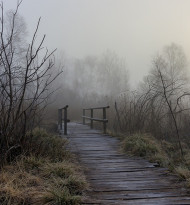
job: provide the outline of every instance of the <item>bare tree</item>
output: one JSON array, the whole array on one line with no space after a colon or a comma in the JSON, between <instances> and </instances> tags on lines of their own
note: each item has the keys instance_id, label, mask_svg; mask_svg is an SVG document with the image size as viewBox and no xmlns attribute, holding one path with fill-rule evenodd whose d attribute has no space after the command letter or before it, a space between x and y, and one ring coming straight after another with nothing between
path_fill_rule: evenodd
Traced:
<instances>
[{"instance_id":1,"label":"bare tree","mask_svg":"<svg viewBox=\"0 0 190 205\"><path fill-rule=\"evenodd\" d=\"M149 97L147 102L148 104L149 111L151 118L151 123L153 123L153 118L157 118L156 122L160 129L161 130L166 130L165 134L167 135L169 134L168 130L170 129L171 135L172 137L175 133L181 154L183 157L183 152L180 135L179 122L179 114L182 114L185 110L189 110L189 107L184 108L184 103L187 99L189 97L187 76L186 73L186 59L182 49L178 46L174 44L165 47L163 54L156 56L153 60L153 67L150 73L146 78L146 82L145 82L147 89L146 88Z\"/></svg>"},{"instance_id":2,"label":"bare tree","mask_svg":"<svg viewBox=\"0 0 190 205\"><path fill-rule=\"evenodd\" d=\"M48 88L60 73L52 74L52 70L54 65L54 60L52 56L55 51L50 52L46 49L43 48L45 38L45 34L38 45L36 45L36 38L40 23L40 18L37 24L37 26L30 44L21 51L18 41L20 33L17 23L18 11L22 1L19 1L15 12L9 13L8 22L5 18L3 3L1 4L0 33L0 93L1 91L0 100L0 129L1 133L0 138L0 142L1 156L8 156L11 150L16 149L18 146L22 150L26 136L27 131L33 128L36 115L41 109L42 111L50 93L48 93ZM4 29L8 27L10 29Z\"/></svg>"},{"instance_id":3,"label":"bare tree","mask_svg":"<svg viewBox=\"0 0 190 205\"><path fill-rule=\"evenodd\" d=\"M157 55L152 62L152 68L149 74L145 78L143 83L141 84L136 92L129 92L124 95L121 95L118 104L116 121L120 120L122 125L120 130L131 133L138 132L149 132L160 139L165 139L177 143L182 156L183 154L182 137L184 140L185 129L187 134L189 130L186 125L190 122L190 112L189 114L190 107L189 101L190 95L189 88L189 84L186 71L187 63L185 55L181 47L175 44L171 44L170 46L165 47L161 55Z\"/></svg>"}]
</instances>

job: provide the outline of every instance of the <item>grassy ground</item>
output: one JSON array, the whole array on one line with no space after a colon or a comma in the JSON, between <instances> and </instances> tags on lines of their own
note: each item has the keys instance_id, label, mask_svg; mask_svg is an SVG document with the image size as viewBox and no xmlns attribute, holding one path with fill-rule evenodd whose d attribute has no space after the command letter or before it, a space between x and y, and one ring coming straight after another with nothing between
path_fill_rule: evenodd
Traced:
<instances>
[{"instance_id":1,"label":"grassy ground","mask_svg":"<svg viewBox=\"0 0 190 205\"><path fill-rule=\"evenodd\" d=\"M184 144L183 143L184 151L184 157L181 157L178 147L174 144L167 142L163 140L158 140L151 136L146 134L141 134L137 133L129 136L123 135L123 134L116 137L119 137L121 141L121 146L123 151L128 154L131 155L143 157L147 159L151 162L157 162L158 166L166 167L175 174L180 177L180 179L185 181L186 185L190 188L190 149Z\"/></svg>"},{"instance_id":2,"label":"grassy ground","mask_svg":"<svg viewBox=\"0 0 190 205\"><path fill-rule=\"evenodd\" d=\"M45 204L50 205L73 205L80 204L84 192L88 187L81 169L74 160L71 155L67 152L65 147L66 143L66 140L62 139L58 136L47 134L45 131L36 129L33 133L32 141L30 147L31 147L30 154L26 154L18 157L16 160L3 166L0 171L0 204L5 205L21 205L30 204L41 205Z\"/></svg>"}]
</instances>

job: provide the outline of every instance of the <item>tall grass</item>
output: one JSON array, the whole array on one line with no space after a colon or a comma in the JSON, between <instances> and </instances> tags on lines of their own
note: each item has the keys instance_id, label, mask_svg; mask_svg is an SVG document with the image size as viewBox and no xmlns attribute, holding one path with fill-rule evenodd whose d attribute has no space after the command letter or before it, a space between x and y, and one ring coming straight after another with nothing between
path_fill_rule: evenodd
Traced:
<instances>
[{"instance_id":1,"label":"tall grass","mask_svg":"<svg viewBox=\"0 0 190 205\"><path fill-rule=\"evenodd\" d=\"M33 139L29 141L31 149L26 148L26 154L18 157L13 161L3 166L0 171L0 204L4 205L11 204L9 205L32 204L41 205L45 204L50 205L74 205L79 204L82 200L84 191L89 187L80 168L66 149L66 141L58 136L52 135L43 130L35 129L31 134Z\"/></svg>"},{"instance_id":2,"label":"tall grass","mask_svg":"<svg viewBox=\"0 0 190 205\"><path fill-rule=\"evenodd\" d=\"M128 154L131 155L143 157L148 159L149 161L158 163L157 164L157 166L167 167L171 171L177 175L180 179L185 181L188 188L189 186L190 189L190 151L188 147L184 145L182 146L185 147L184 152L184 158L182 159L178 149L174 146L177 146L173 144L163 140L158 141L157 139L147 134L135 133L137 134L129 135L130 136L120 135L120 137L123 151Z\"/></svg>"}]
</instances>

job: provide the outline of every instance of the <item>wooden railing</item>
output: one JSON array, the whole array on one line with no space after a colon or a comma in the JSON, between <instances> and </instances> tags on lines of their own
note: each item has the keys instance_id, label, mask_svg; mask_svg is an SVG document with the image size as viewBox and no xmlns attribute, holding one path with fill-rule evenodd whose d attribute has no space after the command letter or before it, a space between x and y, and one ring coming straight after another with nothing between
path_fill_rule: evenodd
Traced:
<instances>
[{"instance_id":1,"label":"wooden railing","mask_svg":"<svg viewBox=\"0 0 190 205\"><path fill-rule=\"evenodd\" d=\"M69 119L68 121L67 114L67 110L69 106L67 104L65 107L58 109L58 129L62 130L63 129L62 124L63 119L64 121L64 135L67 135L67 123L71 121ZM64 112L64 119L63 116L63 110Z\"/></svg>"},{"instance_id":2,"label":"wooden railing","mask_svg":"<svg viewBox=\"0 0 190 205\"><path fill-rule=\"evenodd\" d=\"M83 109L83 117L82 115L83 121L84 126L85 124L85 119L89 119L90 121L90 126L92 130L93 128L93 121L95 121L102 122L103 124L103 130L105 135L106 133L107 126L108 120L107 118L106 120L106 109L107 109L110 107L108 106L104 107L100 107L92 108ZM94 110L99 110L102 109L103 113L103 119L98 118L94 118ZM86 111L90 111L90 117L85 115L86 113Z\"/></svg>"}]
</instances>

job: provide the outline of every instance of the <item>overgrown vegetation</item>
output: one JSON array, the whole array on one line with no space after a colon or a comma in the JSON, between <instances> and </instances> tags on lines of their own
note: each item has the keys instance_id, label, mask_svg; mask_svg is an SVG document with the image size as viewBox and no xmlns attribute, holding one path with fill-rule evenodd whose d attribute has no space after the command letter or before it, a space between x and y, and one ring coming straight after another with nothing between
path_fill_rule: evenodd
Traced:
<instances>
[{"instance_id":1,"label":"overgrown vegetation","mask_svg":"<svg viewBox=\"0 0 190 205\"><path fill-rule=\"evenodd\" d=\"M48 100L53 91L50 90L50 86L62 71L55 72L54 61L53 55L55 51L50 52L44 48L45 34L39 42L37 39L37 35L40 23L40 18L38 22L30 43L27 43L26 38L26 25L24 19L17 13L23 0L19 0L15 11L4 12L3 1L0 5L0 69L0 146L0 162L4 162L7 160L14 160L17 156L26 151L26 145L30 145L29 141L31 140L27 134L29 131L33 130L36 125L39 125L43 114L43 112L49 102Z\"/></svg>"},{"instance_id":2,"label":"overgrown vegetation","mask_svg":"<svg viewBox=\"0 0 190 205\"><path fill-rule=\"evenodd\" d=\"M190 131L189 126L190 115L189 111L190 109L189 100L190 94L189 89L190 83L187 73L187 60L182 48L176 44L172 44L165 47L162 53L153 58L152 63L152 67L148 75L144 79L136 91L132 92L129 91L122 94L115 105L116 117L114 125L114 129L118 131L127 133L129 135L136 133L149 133L158 140L166 141L173 144L181 156L183 159L185 152L185 144L190 145L188 140Z\"/></svg>"},{"instance_id":3,"label":"overgrown vegetation","mask_svg":"<svg viewBox=\"0 0 190 205\"><path fill-rule=\"evenodd\" d=\"M40 18L38 22L30 43L26 43L26 25L22 17L17 13L23 0L19 0L15 11L4 12L3 1L0 5L1 18L0 19L0 116L0 204L5 205L28 205L33 204L40 205L44 204L51 205L73 205L80 204L84 191L87 187L87 184L80 168L66 149L67 141L63 139L59 136L55 135L55 122L48 123L47 128L48 134L45 130L40 129L44 111L49 102L49 98L54 91L49 88L62 71L55 71L54 63L54 51L50 52L44 46L45 34L39 42L37 37L40 22Z\"/></svg>"},{"instance_id":4,"label":"overgrown vegetation","mask_svg":"<svg viewBox=\"0 0 190 205\"><path fill-rule=\"evenodd\" d=\"M71 205L80 204L84 192L88 186L83 175L80 167L76 163L66 149L66 141L58 136L52 135L43 130L36 129L32 132L33 138L31 146L33 149L29 152L16 158L16 160L3 166L0 172L0 203L5 205L9 204L13 205L26 204L34 204L61 205L59 204Z\"/></svg>"},{"instance_id":5,"label":"overgrown vegetation","mask_svg":"<svg viewBox=\"0 0 190 205\"><path fill-rule=\"evenodd\" d=\"M175 144L167 142L168 141L162 140L158 140L155 138L147 134L143 134L137 133L136 134L125 136L127 135L120 135L120 138L122 142L122 147L123 151L130 155L138 156L143 157L147 159L151 162L157 163L157 166L167 167L171 171L176 174L182 179L180 180L185 180L186 182L187 187L190 187L190 150L188 146L182 145L185 147L184 150L184 157L182 161L181 157L180 152Z\"/></svg>"}]
</instances>

